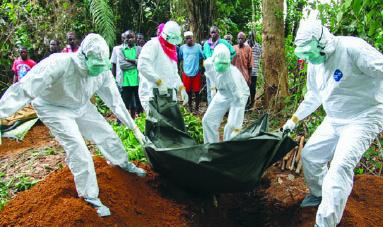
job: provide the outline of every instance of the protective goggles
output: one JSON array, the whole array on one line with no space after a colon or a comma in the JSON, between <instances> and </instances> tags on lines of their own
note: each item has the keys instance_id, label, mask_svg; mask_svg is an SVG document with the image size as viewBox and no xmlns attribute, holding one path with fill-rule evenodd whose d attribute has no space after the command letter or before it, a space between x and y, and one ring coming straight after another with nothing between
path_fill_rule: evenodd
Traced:
<instances>
[{"instance_id":1,"label":"protective goggles","mask_svg":"<svg viewBox=\"0 0 383 227\"><path fill-rule=\"evenodd\" d=\"M315 58L319 56L320 56L320 51L321 53L322 49L319 45L318 41L312 40L304 45L296 47L295 52L294 50L295 55L302 59Z\"/></svg>"},{"instance_id":2,"label":"protective goggles","mask_svg":"<svg viewBox=\"0 0 383 227\"><path fill-rule=\"evenodd\" d=\"M231 63L230 60L231 59L223 59L215 58L214 61L214 65L217 72L224 72L229 68Z\"/></svg>"},{"instance_id":3,"label":"protective goggles","mask_svg":"<svg viewBox=\"0 0 383 227\"><path fill-rule=\"evenodd\" d=\"M97 76L101 73L110 70L112 66L109 60L110 59L100 59L92 56L86 57L85 54L84 55L86 59L86 64L88 68L88 75L91 76Z\"/></svg>"},{"instance_id":4,"label":"protective goggles","mask_svg":"<svg viewBox=\"0 0 383 227\"><path fill-rule=\"evenodd\" d=\"M320 64L324 62L325 58L326 57L322 54L321 53L322 49L319 45L318 41L313 40L305 44L306 45L299 46L294 50L295 55L301 59L305 59L312 63L313 64Z\"/></svg>"},{"instance_id":5,"label":"protective goggles","mask_svg":"<svg viewBox=\"0 0 383 227\"><path fill-rule=\"evenodd\" d=\"M166 35L166 40L170 43L174 45L177 45L181 43L182 41L182 40L181 36L171 33L167 34Z\"/></svg>"}]
</instances>

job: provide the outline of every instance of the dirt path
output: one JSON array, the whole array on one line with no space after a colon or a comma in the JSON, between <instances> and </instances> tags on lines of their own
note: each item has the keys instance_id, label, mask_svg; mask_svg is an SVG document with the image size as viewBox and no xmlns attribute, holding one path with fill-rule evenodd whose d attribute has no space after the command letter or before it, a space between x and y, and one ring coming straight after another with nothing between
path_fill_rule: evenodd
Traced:
<instances>
[{"instance_id":1,"label":"dirt path","mask_svg":"<svg viewBox=\"0 0 383 227\"><path fill-rule=\"evenodd\" d=\"M12 156L17 155L27 150L34 150L45 149L46 147L55 146L58 144L54 137L50 133L49 129L40 121L37 121L35 125L31 128L22 141L18 141L7 138L2 138L2 145L0 145L0 159L3 157L8 157Z\"/></svg>"}]
</instances>

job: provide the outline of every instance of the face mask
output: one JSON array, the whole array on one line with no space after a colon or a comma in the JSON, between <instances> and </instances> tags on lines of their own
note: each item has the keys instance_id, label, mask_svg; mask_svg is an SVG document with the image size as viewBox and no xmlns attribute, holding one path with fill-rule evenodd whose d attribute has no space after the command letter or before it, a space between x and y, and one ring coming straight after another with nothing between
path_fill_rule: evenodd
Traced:
<instances>
[{"instance_id":1,"label":"face mask","mask_svg":"<svg viewBox=\"0 0 383 227\"><path fill-rule=\"evenodd\" d=\"M214 65L217 72L225 72L230 66L230 59L222 59L216 58L214 61Z\"/></svg>"},{"instance_id":2,"label":"face mask","mask_svg":"<svg viewBox=\"0 0 383 227\"><path fill-rule=\"evenodd\" d=\"M314 58L311 58L313 57L307 59L309 62L315 65L322 64L324 62L325 58L324 54L322 57L322 55Z\"/></svg>"},{"instance_id":3,"label":"face mask","mask_svg":"<svg viewBox=\"0 0 383 227\"><path fill-rule=\"evenodd\" d=\"M168 34L166 34L166 41L167 41L172 44L175 45L177 45L181 43L182 41L181 37L177 35L170 33Z\"/></svg>"},{"instance_id":4,"label":"face mask","mask_svg":"<svg viewBox=\"0 0 383 227\"><path fill-rule=\"evenodd\" d=\"M296 56L297 56L301 59L305 59L312 63L313 64L320 64L324 62L325 58L325 56L321 54L322 49L319 45L318 41L314 41L314 40L302 46L298 46L295 50L294 52Z\"/></svg>"},{"instance_id":5,"label":"face mask","mask_svg":"<svg viewBox=\"0 0 383 227\"><path fill-rule=\"evenodd\" d=\"M86 64L88 67L88 75L94 77L99 75L101 73L110 70L112 65L111 64L109 60L110 59L99 59L95 57L91 56L87 57L86 58Z\"/></svg>"}]
</instances>

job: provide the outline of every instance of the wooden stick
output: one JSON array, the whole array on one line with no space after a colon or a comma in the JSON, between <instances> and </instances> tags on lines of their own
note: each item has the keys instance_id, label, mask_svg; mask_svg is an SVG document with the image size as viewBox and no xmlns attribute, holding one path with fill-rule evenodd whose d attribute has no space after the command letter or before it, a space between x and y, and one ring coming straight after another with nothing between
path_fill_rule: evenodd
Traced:
<instances>
[{"instance_id":1,"label":"wooden stick","mask_svg":"<svg viewBox=\"0 0 383 227\"><path fill-rule=\"evenodd\" d=\"M282 160L282 165L281 170L284 170L285 166L285 160Z\"/></svg>"},{"instance_id":2,"label":"wooden stick","mask_svg":"<svg viewBox=\"0 0 383 227\"><path fill-rule=\"evenodd\" d=\"M291 170L295 169L294 168L295 160L298 152L298 148L297 150L296 148L291 162L290 169Z\"/></svg>"},{"instance_id":3,"label":"wooden stick","mask_svg":"<svg viewBox=\"0 0 383 227\"><path fill-rule=\"evenodd\" d=\"M285 161L289 160L292 154L292 153L296 148L295 147L282 159Z\"/></svg>"},{"instance_id":4,"label":"wooden stick","mask_svg":"<svg viewBox=\"0 0 383 227\"><path fill-rule=\"evenodd\" d=\"M290 167L292 163L292 159L293 159L296 148L296 146L294 149L290 151L289 155L289 159L287 160L286 169L290 169Z\"/></svg>"},{"instance_id":5,"label":"wooden stick","mask_svg":"<svg viewBox=\"0 0 383 227\"><path fill-rule=\"evenodd\" d=\"M301 158L301 151L303 148L303 146L305 138L303 135L300 140L299 148L296 160L296 161L298 164Z\"/></svg>"},{"instance_id":6,"label":"wooden stick","mask_svg":"<svg viewBox=\"0 0 383 227\"><path fill-rule=\"evenodd\" d=\"M296 173L298 173L299 174L302 167L302 159L300 159L296 169Z\"/></svg>"}]
</instances>

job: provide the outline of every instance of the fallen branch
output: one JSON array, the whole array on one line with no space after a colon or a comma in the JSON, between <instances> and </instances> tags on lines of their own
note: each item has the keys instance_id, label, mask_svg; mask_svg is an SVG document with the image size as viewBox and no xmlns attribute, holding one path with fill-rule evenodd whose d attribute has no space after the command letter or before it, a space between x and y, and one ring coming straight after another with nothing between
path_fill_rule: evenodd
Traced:
<instances>
[{"instance_id":1,"label":"fallen branch","mask_svg":"<svg viewBox=\"0 0 383 227\"><path fill-rule=\"evenodd\" d=\"M300 163L299 162L301 158L301 151L302 151L305 138L303 135L300 139L299 144L298 155L297 153L296 163Z\"/></svg>"}]
</instances>

